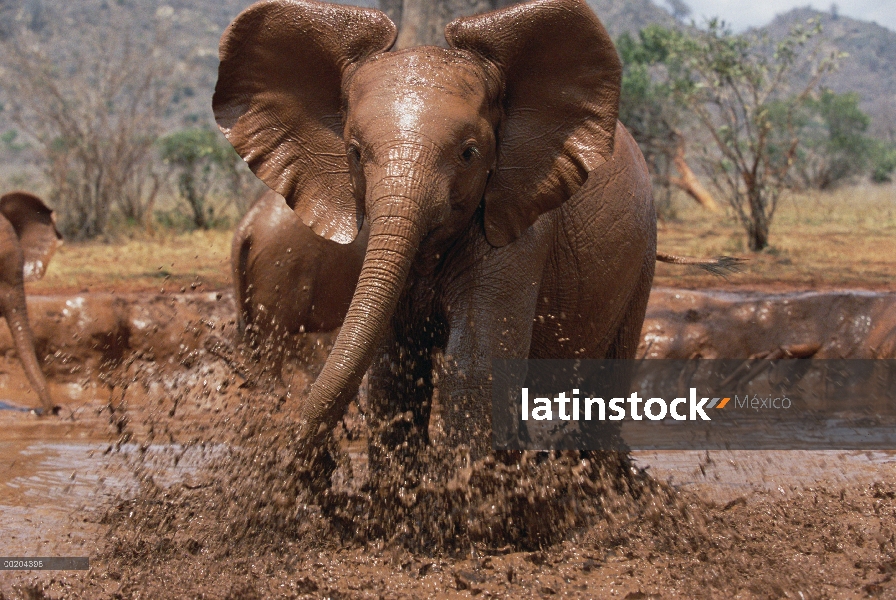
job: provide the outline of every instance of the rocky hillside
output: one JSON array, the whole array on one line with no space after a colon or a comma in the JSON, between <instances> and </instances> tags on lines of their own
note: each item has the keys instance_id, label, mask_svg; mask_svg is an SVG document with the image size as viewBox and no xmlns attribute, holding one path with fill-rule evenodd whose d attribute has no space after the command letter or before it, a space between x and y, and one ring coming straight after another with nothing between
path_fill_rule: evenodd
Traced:
<instances>
[{"instance_id":1,"label":"rocky hillside","mask_svg":"<svg viewBox=\"0 0 896 600\"><path fill-rule=\"evenodd\" d=\"M635 33L649 24L655 23L669 27L675 26L675 21L669 12L648 0L586 0L604 24L614 39L624 32Z\"/></svg>"},{"instance_id":2,"label":"rocky hillside","mask_svg":"<svg viewBox=\"0 0 896 600\"><path fill-rule=\"evenodd\" d=\"M165 50L173 54L176 62L190 66L190 78L176 96L176 102L169 111L167 122L172 129L200 123L212 124L210 101L216 76L218 43L221 33L234 16L251 2L247 0L168 0L167 4L154 5L137 0L80 0L73 2L62 0L0 0L0 39L13 27L23 26L38 31L77 31L79 23L94 21L100 13L113 9L126 16L117 22L118 27L132 29L138 36L150 30L147 21L164 21L169 29ZM815 16L823 21L828 43L850 54L838 72L828 77L826 83L836 91L857 90L863 95L863 108L873 116L872 130L879 136L893 136L896 111L896 33L874 24L800 8L779 17L767 27L773 37L785 34L793 24ZM625 31L634 32L652 22L673 27L676 22L668 11L649 0L588 0L614 37ZM0 136L13 128L0 104ZM70 55L65 46L70 40L46 39L49 47L57 43L61 57ZM12 145L0 143L0 160L8 164ZM378 0L353 0L355 4L375 5Z\"/></svg>"},{"instance_id":3,"label":"rocky hillside","mask_svg":"<svg viewBox=\"0 0 896 600\"><path fill-rule=\"evenodd\" d=\"M81 33L100 22L116 32L125 31L135 39L147 41L160 29L165 31L163 51L170 59L172 78L178 77L178 89L164 122L171 130L203 124L212 125L211 98L217 74L217 55L220 36L230 21L252 0L171 0L158 4L132 0L0 0L0 40L11 40L16 30L26 29L63 65L75 60L78 50L89 53L98 36ZM588 0L614 37L625 31L633 32L653 21L671 25L675 22L668 13L648 0ZM22 164L32 162L36 157L28 148L27 140L16 131L8 110L4 111L3 89L0 89L0 178L20 170ZM350 4L376 6L389 0L345 0ZM8 64L0 46L0 72ZM70 64L62 68L72 73L78 69ZM462 4L464 0L452 0L454 4ZM469 0L470 7L476 5L475 0ZM183 73L190 73L183 81Z\"/></svg>"},{"instance_id":4,"label":"rocky hillside","mask_svg":"<svg viewBox=\"0 0 896 600\"><path fill-rule=\"evenodd\" d=\"M817 11L809 8L800 8L779 16L766 28L773 39L785 35L795 24L805 23L810 17L821 21L827 48L836 48L849 54L841 62L838 70L825 78L822 84L839 93L856 90L862 97L862 109L872 117L871 133L879 137L896 139L896 32L874 23Z\"/></svg>"}]
</instances>

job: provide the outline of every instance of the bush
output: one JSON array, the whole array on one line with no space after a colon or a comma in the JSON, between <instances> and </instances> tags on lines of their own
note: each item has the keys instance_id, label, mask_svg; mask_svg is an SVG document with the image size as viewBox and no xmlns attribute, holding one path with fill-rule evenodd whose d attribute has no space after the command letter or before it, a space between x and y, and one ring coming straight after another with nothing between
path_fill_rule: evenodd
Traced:
<instances>
[{"instance_id":1,"label":"bush","mask_svg":"<svg viewBox=\"0 0 896 600\"><path fill-rule=\"evenodd\" d=\"M206 127L182 130L163 137L159 142L160 154L163 162L171 167L177 178L177 185L180 198L185 201L191 212L193 226L200 229L208 229L214 226L216 221L215 207L209 202L210 195L217 189L224 187L238 177L237 164L242 161L232 147L220 133Z\"/></svg>"}]
</instances>

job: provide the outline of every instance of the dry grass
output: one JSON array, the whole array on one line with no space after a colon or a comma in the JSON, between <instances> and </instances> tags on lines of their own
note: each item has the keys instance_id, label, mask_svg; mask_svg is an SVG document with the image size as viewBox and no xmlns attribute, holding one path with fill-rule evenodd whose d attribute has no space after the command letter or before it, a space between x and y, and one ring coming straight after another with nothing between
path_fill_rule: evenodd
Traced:
<instances>
[{"instance_id":1,"label":"dry grass","mask_svg":"<svg viewBox=\"0 0 896 600\"><path fill-rule=\"evenodd\" d=\"M747 250L746 235L741 227L731 216L711 215L683 196L674 198L673 207L678 217L659 224L659 250L702 257L732 255L748 259L742 272L724 279L679 266L658 264L655 285L696 288L700 287L751 288L772 291L778 289L851 288L880 290L896 288L896 185L849 187L833 191L790 194L782 198L772 225L769 248L759 254Z\"/></svg>"},{"instance_id":2,"label":"dry grass","mask_svg":"<svg viewBox=\"0 0 896 600\"><path fill-rule=\"evenodd\" d=\"M122 292L173 292L195 290L222 290L231 287L230 256L231 231L213 230L179 234L163 233L112 243L89 242L64 244L53 259L43 280L26 285L28 293L34 294L111 291Z\"/></svg>"},{"instance_id":3,"label":"dry grass","mask_svg":"<svg viewBox=\"0 0 896 600\"><path fill-rule=\"evenodd\" d=\"M784 198L773 223L770 249L757 255L746 250L746 236L732 217L709 214L684 196L672 200L677 217L660 223L659 246L662 251L704 257L731 255L749 258L742 272L722 279L688 267L658 264L656 285L684 287L747 288L767 290L825 288L896 289L896 186L861 186L825 193L794 195ZM44 280L27 285L30 294L106 291L176 292L182 289L221 290L230 288L229 253L232 231L218 230L180 234L160 233L114 243L67 243L58 251Z\"/></svg>"}]
</instances>

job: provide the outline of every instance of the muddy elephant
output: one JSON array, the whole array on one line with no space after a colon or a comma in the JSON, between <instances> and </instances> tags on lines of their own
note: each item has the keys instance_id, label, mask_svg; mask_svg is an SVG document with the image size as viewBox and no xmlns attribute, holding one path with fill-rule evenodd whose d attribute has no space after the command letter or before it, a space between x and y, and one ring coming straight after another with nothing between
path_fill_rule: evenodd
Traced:
<instances>
[{"instance_id":1,"label":"muddy elephant","mask_svg":"<svg viewBox=\"0 0 896 600\"><path fill-rule=\"evenodd\" d=\"M28 320L24 287L24 282L40 279L44 274L50 259L61 243L62 237L55 225L55 214L37 196L24 192L11 192L0 197L0 274L0 311L7 321L18 354L26 375L32 387L39 397L41 405L39 411L45 414L55 412L55 406L51 398L45 377L40 368L34 346L34 336Z\"/></svg>"},{"instance_id":2,"label":"muddy elephant","mask_svg":"<svg viewBox=\"0 0 896 600\"><path fill-rule=\"evenodd\" d=\"M350 244L340 244L317 235L297 217L281 195L269 190L258 198L236 228L232 245L231 264L238 314L238 331L246 342L262 351L261 370L279 381L283 360L288 352L298 350L300 334L331 332L340 327L347 312L360 272L367 240L367 227Z\"/></svg>"},{"instance_id":3,"label":"muddy elephant","mask_svg":"<svg viewBox=\"0 0 896 600\"><path fill-rule=\"evenodd\" d=\"M353 242L363 222L369 223L369 238L358 282L343 326L325 365L299 409L299 445L317 448L344 411L367 371L369 388L370 460L375 463L382 452L426 443L432 395L437 385L447 443L465 446L474 458L489 452L491 359L496 358L632 358L635 354L653 277L656 255L656 219L647 167L632 137L617 120L621 65L608 33L583 0L540 0L450 22L445 31L449 48L421 47L388 53L397 32L391 20L376 10L299 0L272 0L253 5L236 18L221 39L219 75L212 105L219 127L257 175L285 198L298 216L315 234L343 244Z\"/></svg>"}]
</instances>

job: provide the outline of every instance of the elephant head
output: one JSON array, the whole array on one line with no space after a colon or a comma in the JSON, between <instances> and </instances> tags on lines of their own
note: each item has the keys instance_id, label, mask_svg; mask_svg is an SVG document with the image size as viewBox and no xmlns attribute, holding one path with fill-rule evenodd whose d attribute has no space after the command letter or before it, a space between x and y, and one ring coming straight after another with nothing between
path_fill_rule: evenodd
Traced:
<instances>
[{"instance_id":1,"label":"elephant head","mask_svg":"<svg viewBox=\"0 0 896 600\"><path fill-rule=\"evenodd\" d=\"M396 28L380 11L301 0L270 0L251 6L232 23L221 40L219 77L212 105L220 128L256 174L287 201L301 219L319 235L344 243L351 242L365 218L370 224L369 242L357 288L337 342L302 411L306 438L325 431L338 418L369 367L412 271L431 273L461 234L476 226L494 248L511 244L542 214L561 205L580 188L589 173L612 155L617 120L621 65L607 32L583 0L540 0L449 23L445 33L450 48L421 47L390 53Z\"/></svg>"},{"instance_id":2,"label":"elephant head","mask_svg":"<svg viewBox=\"0 0 896 600\"><path fill-rule=\"evenodd\" d=\"M40 369L34 349L33 334L28 321L23 282L40 279L44 275L50 259L62 242L62 237L55 225L55 213L37 197L25 192L11 192L0 197L0 275L0 311L6 319L26 375L40 399L44 413L52 412L54 407L45 378Z\"/></svg>"}]
</instances>

